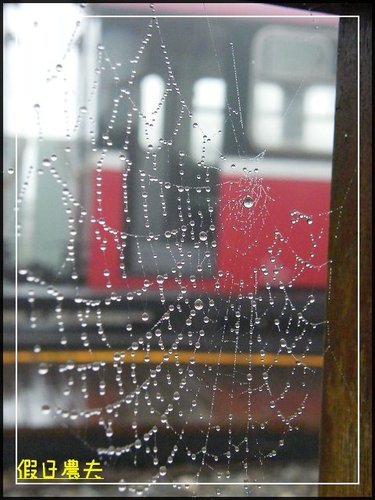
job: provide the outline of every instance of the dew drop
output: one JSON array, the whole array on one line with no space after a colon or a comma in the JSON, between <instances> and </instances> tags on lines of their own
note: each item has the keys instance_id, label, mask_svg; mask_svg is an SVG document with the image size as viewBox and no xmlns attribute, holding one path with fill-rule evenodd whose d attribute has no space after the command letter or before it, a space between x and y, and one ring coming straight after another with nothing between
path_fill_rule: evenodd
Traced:
<instances>
[{"instance_id":1,"label":"dew drop","mask_svg":"<svg viewBox=\"0 0 375 500\"><path fill-rule=\"evenodd\" d=\"M136 449L140 449L142 445L141 441L139 440L141 439L137 439L135 442L135 447Z\"/></svg>"},{"instance_id":2,"label":"dew drop","mask_svg":"<svg viewBox=\"0 0 375 500\"><path fill-rule=\"evenodd\" d=\"M254 204L254 203L253 199L249 196L246 196L243 200L243 206L246 208L252 208Z\"/></svg>"},{"instance_id":3,"label":"dew drop","mask_svg":"<svg viewBox=\"0 0 375 500\"><path fill-rule=\"evenodd\" d=\"M149 319L149 317L148 312L147 314L146 312L142 314L142 318L141 316L143 322L147 322Z\"/></svg>"},{"instance_id":4,"label":"dew drop","mask_svg":"<svg viewBox=\"0 0 375 500\"><path fill-rule=\"evenodd\" d=\"M51 409L49 405L43 405L41 408L42 413L46 415L48 415L49 414Z\"/></svg>"},{"instance_id":5,"label":"dew drop","mask_svg":"<svg viewBox=\"0 0 375 500\"><path fill-rule=\"evenodd\" d=\"M167 474L167 470L166 466L161 466L159 470L160 476L165 476Z\"/></svg>"},{"instance_id":6,"label":"dew drop","mask_svg":"<svg viewBox=\"0 0 375 500\"><path fill-rule=\"evenodd\" d=\"M48 365L46 363L42 363L39 365L38 372L41 375L46 375L48 373L49 369Z\"/></svg>"},{"instance_id":7,"label":"dew drop","mask_svg":"<svg viewBox=\"0 0 375 500\"><path fill-rule=\"evenodd\" d=\"M203 231L202 230L199 234L199 237L200 241L206 241L207 239L207 233Z\"/></svg>"},{"instance_id":8,"label":"dew drop","mask_svg":"<svg viewBox=\"0 0 375 500\"><path fill-rule=\"evenodd\" d=\"M202 310L204 305L202 300L201 299L197 299L194 303L194 308L197 310Z\"/></svg>"},{"instance_id":9,"label":"dew drop","mask_svg":"<svg viewBox=\"0 0 375 500\"><path fill-rule=\"evenodd\" d=\"M77 420L79 416L79 414L77 410L72 410L69 415L69 418L72 420Z\"/></svg>"}]
</instances>

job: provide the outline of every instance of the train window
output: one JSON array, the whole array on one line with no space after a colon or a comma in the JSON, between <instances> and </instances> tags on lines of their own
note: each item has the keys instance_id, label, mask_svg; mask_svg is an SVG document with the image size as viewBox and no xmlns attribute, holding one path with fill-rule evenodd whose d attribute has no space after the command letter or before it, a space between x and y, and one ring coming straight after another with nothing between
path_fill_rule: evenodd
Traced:
<instances>
[{"instance_id":1,"label":"train window","mask_svg":"<svg viewBox=\"0 0 375 500\"><path fill-rule=\"evenodd\" d=\"M164 107L160 105L165 89L165 84L162 78L156 74L150 74L144 77L143 77L140 83L140 110L143 116L144 124L142 122L138 129L138 141L140 146L145 150L151 144L155 144L159 141L163 134L164 118Z\"/></svg>"},{"instance_id":2,"label":"train window","mask_svg":"<svg viewBox=\"0 0 375 500\"><path fill-rule=\"evenodd\" d=\"M304 117L303 120L303 142L307 149L314 151L323 151L329 154L332 151L333 143L334 113L335 97L335 91L333 86L316 85L311 87L306 91L303 106Z\"/></svg>"},{"instance_id":3,"label":"train window","mask_svg":"<svg viewBox=\"0 0 375 500\"><path fill-rule=\"evenodd\" d=\"M191 133L190 142L190 150L192 158L196 161L199 161L201 157L202 141L202 132L210 138L210 142L207 144L205 156L207 162L213 162L218 156L218 151L222 151L223 137L222 130L224 123L224 113L226 93L225 83L223 79L215 78L202 78L195 82L193 89L193 116L194 126Z\"/></svg>"},{"instance_id":4,"label":"train window","mask_svg":"<svg viewBox=\"0 0 375 500\"><path fill-rule=\"evenodd\" d=\"M332 148L335 93L335 45L333 40L326 34L293 27L276 27L268 26L259 30L255 37L251 55L252 59L250 78L252 82L248 120L248 138L256 147L269 149L275 152L290 152L302 154L310 153L329 155Z\"/></svg>"},{"instance_id":5,"label":"train window","mask_svg":"<svg viewBox=\"0 0 375 500\"><path fill-rule=\"evenodd\" d=\"M264 137L268 137L268 145L279 145L282 139L282 123L283 97L283 93L281 87L273 83L258 83L254 90L254 114L258 117L256 126L253 133L256 141L261 143Z\"/></svg>"},{"instance_id":6,"label":"train window","mask_svg":"<svg viewBox=\"0 0 375 500\"><path fill-rule=\"evenodd\" d=\"M32 139L41 135L41 129L35 126L35 116L39 115L43 120L42 137L47 140L57 140L62 138L67 134L67 130L74 128L76 119L75 115L78 105L78 95L77 90L79 86L78 68L79 56L78 43L73 43L70 50L70 57L64 61L64 52L65 48L63 40L72 28L76 7L72 4L68 6L57 6L61 22L56 25L49 25L46 21L41 27L44 36L31 24L25 20L19 21L17 14L17 3L9 10L8 17L9 29L6 40L4 84L7 89L7 97L4 101L4 105L6 117L5 124L5 135L13 135L18 134ZM54 7L41 4L24 5L25 12L34 12L38 14L45 11L47 17ZM20 89L24 70L28 75L27 84ZM48 99L50 105L40 109L42 97ZM18 119L16 114L10 111L14 109L22 110L22 120ZM21 31L16 42L14 34L21 25ZM56 94L64 95L64 99L55 99ZM45 39L53 35L51 42L46 44ZM32 58L35 53L40 57ZM30 102L35 105L30 107Z\"/></svg>"}]
</instances>

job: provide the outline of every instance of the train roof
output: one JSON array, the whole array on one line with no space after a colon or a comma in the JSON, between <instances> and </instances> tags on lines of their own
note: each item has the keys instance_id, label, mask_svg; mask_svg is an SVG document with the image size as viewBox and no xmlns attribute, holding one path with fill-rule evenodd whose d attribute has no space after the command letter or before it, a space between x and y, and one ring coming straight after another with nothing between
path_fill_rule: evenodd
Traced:
<instances>
[{"instance_id":1,"label":"train roof","mask_svg":"<svg viewBox=\"0 0 375 500\"><path fill-rule=\"evenodd\" d=\"M274 4L256 3L159 3L152 4L147 3L98 3L89 5L93 11L98 12L102 15L148 15L153 16L157 15L164 16L197 16L240 17L244 20L250 17L262 17L271 19L276 22L288 18L292 22L306 23L316 22L319 17L319 25L330 26L337 26L340 16L298 8L286 7Z\"/></svg>"}]
</instances>

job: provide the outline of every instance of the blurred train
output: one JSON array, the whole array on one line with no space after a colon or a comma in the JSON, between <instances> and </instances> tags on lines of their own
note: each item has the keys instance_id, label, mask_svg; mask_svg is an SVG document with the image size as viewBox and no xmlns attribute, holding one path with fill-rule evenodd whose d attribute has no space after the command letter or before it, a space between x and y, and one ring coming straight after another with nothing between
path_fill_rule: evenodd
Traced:
<instances>
[{"instance_id":1,"label":"blurred train","mask_svg":"<svg viewBox=\"0 0 375 500\"><path fill-rule=\"evenodd\" d=\"M242 279L246 291L254 287L253 269L270 265L269 247L276 236L288 238L290 249L280 251L278 280L288 283L299 273L295 283L296 288L324 288L326 284L326 263L331 164L330 159L333 140L336 47L336 30L311 20L248 18L227 19L185 18L159 19L161 39L167 49L167 62L161 58L160 40L141 43L146 47L134 65L116 68L116 75L103 73L100 82L99 133L109 152L100 163L101 201L101 216L117 232L127 231L141 235L145 233L142 205L144 201L140 187L130 169L126 181L130 186L124 215L124 169L129 163L149 177L153 173L146 155L157 152L158 174L164 184L191 186L205 185L202 164L211 165L209 191L205 197L192 188L191 215L183 214L183 222L191 219L199 221L193 229L196 242L200 231L208 235L207 248L214 239L217 243L214 270L201 269L205 280L199 282L205 290L215 290L212 277L219 270L229 271L233 279L224 279L220 293L237 292ZM173 265L165 232L180 225L177 210L179 193L177 189L167 191L165 215L151 184L148 194L152 212L149 216L149 233L163 235L151 242L139 242L144 260L142 269L137 264L135 249L126 247L124 258L129 260L130 275L122 278L119 244L109 236L106 250L107 268L114 288L141 288L144 280L142 273L155 273L155 257L160 272L168 272ZM103 18L101 22L101 41L113 60L130 59L137 46L137 33L141 32L146 20L134 18L125 30L123 18ZM126 135L124 120L116 120L108 135L108 114L117 84L117 96L131 91L132 100L139 104L140 111L154 109L168 95L165 103L158 110L151 129L145 114L135 118L132 134ZM86 277L88 285L94 288L105 288L107 280L100 245L104 235L93 230L90 235ZM268 274L260 273L257 279L260 287L272 281ZM97 196L93 193L92 211L99 219ZM183 253L195 252L191 241L184 243ZM167 88L169 63L173 72L172 86ZM201 162L202 140L205 145L205 159ZM131 73L133 66L137 70L134 80ZM179 165L183 167L183 177L179 176ZM95 172L91 184L96 189ZM188 263L181 271L188 274ZM303 265L308 261L312 264L311 269ZM294 222L296 230L289 229Z\"/></svg>"},{"instance_id":2,"label":"blurred train","mask_svg":"<svg viewBox=\"0 0 375 500\"><path fill-rule=\"evenodd\" d=\"M253 290L255 281L260 290L267 285L292 284L291 293L325 290L327 276L326 271L331 159L333 138L337 20L315 17L292 17L296 13L273 6L248 5L236 18L188 17L201 14L197 5L167 6L159 3L156 12L183 16L159 19L160 36L147 37L149 18L100 17L104 15L147 15L151 7L144 5L144 9L127 4L91 4L85 13L99 17L87 19L86 36L76 41L77 62L82 72L81 102L90 102L89 113L95 110L95 119L81 124L82 134L74 139L75 158L63 174L69 188L97 222L92 224L88 215L73 244L78 246L78 279L81 285L95 292L105 291L109 280L113 290L135 291L143 287L145 278L155 273L155 260L160 274L170 272L175 257L168 246L168 230L186 221L197 220L192 237L183 243L182 252L192 256L180 268L184 277L179 285L172 279L165 279L164 288L171 291L183 286L195 296L201 291L215 293L215 283L220 282L220 293L225 295ZM61 266L70 243L63 202L50 203L60 195L55 180L46 176L39 180L29 205L20 216L22 225L28 225L19 248L19 268L35 269L37 274L74 285L68 266ZM158 197L159 186L148 187L149 234L162 236L151 241L141 238L118 242L122 233L145 234L139 171L152 176L151 162L147 161L148 147L150 156L157 153L158 173L164 185L191 185L190 214L185 211L179 221L177 188L165 190L164 209ZM65 158L63 149L69 141L46 138L35 146L21 136L18 140L22 169L30 159L30 148L35 148L32 159L39 163L52 152ZM199 280L194 284L188 279L192 269L199 267L193 241L197 241L199 232L207 233L206 250L212 254L203 262ZM162 103L151 126L147 121L147 114L161 99ZM205 184L203 161L210 165L209 184ZM92 70L97 71L96 90L92 88ZM200 184L207 187L206 197L196 190ZM104 230L99 219L105 220L113 234ZM12 240L6 237L5 242L12 256ZM102 69L93 55L96 44ZM264 16L292 16L288 17L243 17L260 13ZM217 276L220 269L230 274L230 278ZM29 208L40 224L30 221ZM143 255L142 265L138 263L137 252ZM127 131L126 115L132 121ZM131 111L135 101L139 112ZM202 140L205 150L202 163ZM182 165L184 177L178 175ZM153 283L158 297L158 285Z\"/></svg>"},{"instance_id":3,"label":"blurred train","mask_svg":"<svg viewBox=\"0 0 375 500\"><path fill-rule=\"evenodd\" d=\"M83 34L70 45L75 71L69 79L80 88L72 105L79 125L68 138L65 133L44 131L44 140L18 135L18 159L20 187L25 179L28 183L19 217L22 230L18 258L18 347L29 349L37 343L44 348L61 346L61 334L56 332L56 294L47 293L49 283L62 293L65 310L79 311L83 297L108 301L102 312L112 347L127 345L124 334L124 302L133 331L130 343L164 312L167 305L180 300L181 289L188 300L215 298L223 305L218 323L237 321L228 314L228 298L235 302L241 295L254 293L269 300L270 290L282 309L286 292L297 309L303 308L309 295L315 298L309 309L311 323L324 321L330 196L331 159L333 140L338 19L309 15L297 16L303 12L264 4L216 4L216 11L208 4L156 4L150 15L149 4L88 4L81 20ZM13 345L14 269L14 246L9 230L4 239L8 257L5 261L5 343L10 349ZM70 348L84 346L76 314L64 319ZM268 349L274 353L279 341L271 332L274 319L271 312L261 326L269 337ZM11 166L14 136L8 131L6 159ZM322 353L322 327L309 353ZM30 161L42 171L31 183L27 176ZM73 229L65 210L71 199L79 200L73 206ZM97 330L95 317L87 317L87 332ZM30 313L36 317L36 335L30 335ZM216 351L218 343L202 344L202 351ZM55 164L62 183L48 173ZM145 225L145 176L148 180L146 197L148 210ZM75 254L75 267L69 266L69 254ZM183 224L188 237L181 239L179 232ZM164 300L156 276L162 276ZM91 346L103 345L93 334ZM146 282L147 301L140 299ZM30 285L47 284L34 287L30 306ZM182 340L180 348L189 349L188 341ZM123 302L109 300L118 293ZM181 209L181 196L189 200ZM146 311L149 322L141 321ZM56 72L64 74L63 64ZM8 204L15 202L8 193ZM166 339L166 347L174 341Z\"/></svg>"}]
</instances>

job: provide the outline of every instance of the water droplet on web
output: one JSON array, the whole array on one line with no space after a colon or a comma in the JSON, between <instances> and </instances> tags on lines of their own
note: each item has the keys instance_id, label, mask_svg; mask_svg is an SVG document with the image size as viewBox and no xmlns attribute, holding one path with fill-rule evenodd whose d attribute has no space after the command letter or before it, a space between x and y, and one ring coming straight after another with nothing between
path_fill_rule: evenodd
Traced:
<instances>
[{"instance_id":1,"label":"water droplet on web","mask_svg":"<svg viewBox=\"0 0 375 500\"><path fill-rule=\"evenodd\" d=\"M57 64L56 66L56 70L57 72L61 72L63 68L64 67L60 64Z\"/></svg>"},{"instance_id":2,"label":"water droplet on web","mask_svg":"<svg viewBox=\"0 0 375 500\"><path fill-rule=\"evenodd\" d=\"M41 375L46 375L48 373L49 369L48 365L46 363L42 363L39 365L38 372Z\"/></svg>"},{"instance_id":3,"label":"water droplet on web","mask_svg":"<svg viewBox=\"0 0 375 500\"><path fill-rule=\"evenodd\" d=\"M77 420L79 416L79 414L77 410L72 410L69 414L69 418L72 420Z\"/></svg>"},{"instance_id":4,"label":"water droplet on web","mask_svg":"<svg viewBox=\"0 0 375 500\"><path fill-rule=\"evenodd\" d=\"M161 466L159 470L160 477L161 476L165 476L167 474L167 470L166 466Z\"/></svg>"},{"instance_id":5,"label":"water droplet on web","mask_svg":"<svg viewBox=\"0 0 375 500\"><path fill-rule=\"evenodd\" d=\"M201 299L197 299L194 303L194 308L197 310L202 310L204 305L202 300Z\"/></svg>"},{"instance_id":6,"label":"water droplet on web","mask_svg":"<svg viewBox=\"0 0 375 500\"><path fill-rule=\"evenodd\" d=\"M140 439L136 439L135 443L134 444L136 449L140 449L142 445L142 443Z\"/></svg>"},{"instance_id":7,"label":"water droplet on web","mask_svg":"<svg viewBox=\"0 0 375 500\"><path fill-rule=\"evenodd\" d=\"M224 430L234 423L229 405L223 415L216 414L217 398L236 399L237 389L246 397L261 392L268 419L285 395L272 387L283 353L292 354L300 348L306 355L311 334L308 318L297 317L298 311L287 301L284 309L279 310L279 296L284 299L304 271L306 262L297 259L295 268L286 268L281 249L281 232L272 241L273 231L279 224L277 217L268 219L268 189L253 164L236 154L227 157L228 174L238 172L239 176L222 182L229 185L228 221L221 221L219 156L224 161L222 138L234 134L234 127L225 116L211 127L202 122L191 95L185 96L178 86L166 46L157 41L158 20L152 18L130 63L126 53L103 52L109 36L103 24L103 39L94 43L93 92L85 91L70 111L69 94L63 106L76 124L65 123L65 137L59 146L43 146L34 171L61 185L58 192L67 215L68 242L61 250L68 255L60 275L82 280L82 290L78 292L78 281L68 283L81 296L72 315L79 342L91 353L96 336L103 348L111 348L114 327L119 330L118 341L124 344L107 361L91 361L86 365L77 363L70 373L73 387L65 379L68 363L57 368L64 377L60 395L68 385L67 398L90 396L95 409L72 411L73 400L64 399L64 410L40 405L43 413L56 413L70 419L96 416L90 424L102 425L101 434L116 438L100 451L104 458L128 454L136 466L141 467L139 451L144 452L161 478L180 454L187 454L198 467L218 463L222 480L226 478L235 455L247 448L243 463L245 475L253 454L247 438L238 441ZM102 284L102 295L93 300L84 294L85 276L77 272L79 262L75 262L77 246L86 227L93 228L101 260L95 267ZM149 117L138 94L142 79L143 55L147 45L165 67L164 91ZM76 163L89 158L77 149L76 142L86 131L90 133L95 172L93 192L98 210L83 210L84 202L69 171ZM114 160L122 175L121 197L126 229L114 227L107 216L107 170ZM306 235L306 258L312 266L311 246L324 237L319 233L322 217L311 217L296 210L292 237L302 230ZM57 344L71 348L69 318L65 308L56 309ZM66 52L56 53L49 77L73 79L68 71L70 44ZM247 366L225 369L216 356L222 349L250 357ZM205 440L192 450L185 450L184 434L199 424ZM243 415L253 430L273 427L252 413L256 402L249 401ZM140 138L143 133L140 152L145 160L141 166L132 165L132 137ZM180 109L173 119L165 105L169 92L177 92ZM242 213L237 237L219 237L231 220L235 225L238 211ZM103 116L96 116L96 102L107 85L108 106L103 103ZM44 129L45 116L36 104L33 115L36 128ZM212 431L219 437L219 420L226 446L214 451ZM126 425L133 438L124 443L112 432ZM160 451L166 430L179 446ZM302 311L312 315L314 297L307 291ZM212 354L213 363L203 364L196 353L199 348ZM172 141L158 125L159 118L168 119ZM60 280L51 294L52 307L62 305L58 297ZM54 375L54 363L39 365L39 373ZM20 281L34 280L33 270L20 269ZM186 365L179 356L186 346L192 357ZM231 258L221 264L220 240ZM194 148L184 138L185 126L190 127ZM242 272L233 274L237 257L243 259ZM29 318L36 318L35 301L27 311ZM252 367L251 356L260 357L261 367ZM287 232L284 239L293 252L294 242ZM224 376L238 384L231 393ZM296 375L285 370L285 376L299 385ZM140 496L147 491L130 487L129 492ZM206 411L210 398L215 411L209 416ZM130 172L136 186L136 197L131 192ZM257 286L266 288L262 305ZM120 258L112 265L112 245ZM130 420L122 421L123 404ZM139 218L132 197L139 199ZM136 259L129 261L127 243ZM151 310L150 295L159 305ZM106 291L110 279L115 294ZM158 362L153 354L155 348L161 353ZM268 365L267 351L274 352L269 358L273 365ZM154 422L161 423L158 437ZM57 74L57 60L64 65ZM318 221L317 234L310 234ZM131 271L137 280L128 280ZM269 448L263 458L272 456ZM288 231L285 224L277 230ZM228 465L221 466L226 456ZM217 372L215 381L209 378Z\"/></svg>"},{"instance_id":8,"label":"water droplet on web","mask_svg":"<svg viewBox=\"0 0 375 500\"><path fill-rule=\"evenodd\" d=\"M133 342L131 346L132 350L134 351L138 350L139 346L140 345L136 342Z\"/></svg>"},{"instance_id":9,"label":"water droplet on web","mask_svg":"<svg viewBox=\"0 0 375 500\"><path fill-rule=\"evenodd\" d=\"M41 408L42 413L48 415L50 413L51 409L49 405L43 405Z\"/></svg>"},{"instance_id":10,"label":"water droplet on web","mask_svg":"<svg viewBox=\"0 0 375 500\"><path fill-rule=\"evenodd\" d=\"M249 196L246 196L243 200L243 206L246 208L252 208L254 204L254 203L253 199Z\"/></svg>"}]
</instances>

